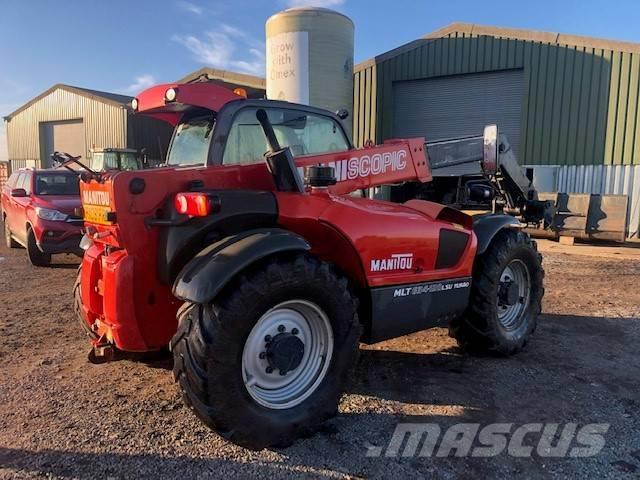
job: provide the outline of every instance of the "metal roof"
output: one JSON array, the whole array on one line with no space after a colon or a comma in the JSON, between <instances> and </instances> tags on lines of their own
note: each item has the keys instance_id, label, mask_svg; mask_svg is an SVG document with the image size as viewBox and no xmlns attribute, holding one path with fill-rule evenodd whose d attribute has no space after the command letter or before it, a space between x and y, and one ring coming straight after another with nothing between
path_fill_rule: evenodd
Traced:
<instances>
[{"instance_id":1,"label":"metal roof","mask_svg":"<svg viewBox=\"0 0 640 480\"><path fill-rule=\"evenodd\" d=\"M636 43L604 39L592 37L551 32L512 28L506 28L459 22L454 22L442 28L427 34L420 38L390 50L377 56L363 61L354 66L354 71L359 71L369 66L391 58L418 47L433 40L458 34L475 37L480 36L487 36L544 43L554 45L567 45L608 50L629 53L640 53L640 43Z\"/></svg>"},{"instance_id":2,"label":"metal roof","mask_svg":"<svg viewBox=\"0 0 640 480\"><path fill-rule=\"evenodd\" d=\"M113 93L94 90L62 84L56 84L29 101L14 111L4 117L5 120L9 120L16 115L28 108L35 103L53 92L60 89L86 97L107 104L125 107L130 103L133 97Z\"/></svg>"},{"instance_id":3,"label":"metal roof","mask_svg":"<svg viewBox=\"0 0 640 480\"><path fill-rule=\"evenodd\" d=\"M191 73L177 81L177 83L188 83L201 80L211 81L231 89L238 87L246 88L250 98L263 97L266 89L266 82L265 78L239 73L205 67ZM134 97L130 96L96 90L59 83L54 85L39 95L29 101L14 111L5 116L4 119L8 121L13 117L56 90L60 89L86 97L95 100L112 105L127 107Z\"/></svg>"},{"instance_id":4,"label":"metal roof","mask_svg":"<svg viewBox=\"0 0 640 480\"><path fill-rule=\"evenodd\" d=\"M123 105L129 104L134 97L108 92L100 91L78 87L69 87L71 88L85 92L90 95L119 103Z\"/></svg>"},{"instance_id":5,"label":"metal roof","mask_svg":"<svg viewBox=\"0 0 640 480\"><path fill-rule=\"evenodd\" d=\"M207 80L215 80L237 86L248 87L261 90L266 90L266 82L265 78L246 74L228 71L206 67L205 67L193 72L178 80L177 83L187 83L199 80L201 78Z\"/></svg>"}]
</instances>

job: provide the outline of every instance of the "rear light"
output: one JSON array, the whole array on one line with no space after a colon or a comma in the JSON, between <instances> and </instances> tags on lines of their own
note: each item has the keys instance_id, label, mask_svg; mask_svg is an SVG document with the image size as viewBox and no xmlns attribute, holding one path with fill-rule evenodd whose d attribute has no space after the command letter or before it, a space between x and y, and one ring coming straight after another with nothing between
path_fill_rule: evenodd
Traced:
<instances>
[{"instance_id":1,"label":"rear light","mask_svg":"<svg viewBox=\"0 0 640 480\"><path fill-rule=\"evenodd\" d=\"M180 214L196 217L202 217L207 216L213 212L211 197L204 193L192 192L186 192L184 193L178 193L175 198L174 204L177 211Z\"/></svg>"},{"instance_id":2,"label":"rear light","mask_svg":"<svg viewBox=\"0 0 640 480\"><path fill-rule=\"evenodd\" d=\"M240 87L233 89L233 93L246 99L248 97L246 89Z\"/></svg>"}]
</instances>

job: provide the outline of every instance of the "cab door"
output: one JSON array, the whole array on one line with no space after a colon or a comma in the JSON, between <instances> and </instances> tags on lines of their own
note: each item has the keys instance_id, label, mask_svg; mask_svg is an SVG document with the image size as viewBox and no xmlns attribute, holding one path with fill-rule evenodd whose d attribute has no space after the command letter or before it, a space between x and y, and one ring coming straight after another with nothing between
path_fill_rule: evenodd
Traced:
<instances>
[{"instance_id":1,"label":"cab door","mask_svg":"<svg viewBox=\"0 0 640 480\"><path fill-rule=\"evenodd\" d=\"M23 172L20 176L16 185L15 188L23 188L28 196L22 197L12 197L14 201L13 206L14 210L13 215L13 222L11 226L11 229L14 235L18 237L22 242L26 243L27 237L27 210L31 203L31 196L33 192L32 185L33 172Z\"/></svg>"},{"instance_id":2,"label":"cab door","mask_svg":"<svg viewBox=\"0 0 640 480\"><path fill-rule=\"evenodd\" d=\"M11 196L11 192L13 189L22 188L21 184L25 175L24 171L16 174L13 182L7 190L4 200L4 208L6 215L6 220L9 228L14 235L17 233L16 231L18 224L17 216L19 215L18 203L16 197Z\"/></svg>"},{"instance_id":3,"label":"cab door","mask_svg":"<svg viewBox=\"0 0 640 480\"><path fill-rule=\"evenodd\" d=\"M10 194L12 189L13 189L19 175L16 171L9 178L6 183L2 188L0 195L0 208L5 216L8 216L11 209L11 204L12 200ZM3 219L3 220L9 224L9 219Z\"/></svg>"}]
</instances>

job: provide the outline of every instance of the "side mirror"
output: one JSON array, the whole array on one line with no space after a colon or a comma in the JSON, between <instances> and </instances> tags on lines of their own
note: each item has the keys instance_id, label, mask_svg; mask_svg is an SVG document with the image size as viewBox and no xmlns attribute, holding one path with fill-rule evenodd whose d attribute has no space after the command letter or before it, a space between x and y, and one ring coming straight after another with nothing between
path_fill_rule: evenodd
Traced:
<instances>
[{"instance_id":1,"label":"side mirror","mask_svg":"<svg viewBox=\"0 0 640 480\"><path fill-rule=\"evenodd\" d=\"M485 174L493 175L497 172L498 166L498 130L497 125L487 125L484 130L484 143L482 167Z\"/></svg>"},{"instance_id":2,"label":"side mirror","mask_svg":"<svg viewBox=\"0 0 640 480\"><path fill-rule=\"evenodd\" d=\"M27 194L25 189L21 188L15 188L13 189L12 189L10 194L12 198L13 197L19 198L22 197L27 197Z\"/></svg>"}]
</instances>

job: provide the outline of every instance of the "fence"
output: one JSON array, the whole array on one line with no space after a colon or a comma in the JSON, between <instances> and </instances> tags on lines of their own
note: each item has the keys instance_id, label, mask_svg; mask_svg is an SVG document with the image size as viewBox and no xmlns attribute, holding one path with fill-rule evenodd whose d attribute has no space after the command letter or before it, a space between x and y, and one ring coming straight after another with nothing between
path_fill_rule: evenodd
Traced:
<instances>
[{"instance_id":1,"label":"fence","mask_svg":"<svg viewBox=\"0 0 640 480\"><path fill-rule=\"evenodd\" d=\"M9 159L11 172L21 168L40 168L40 161L33 159Z\"/></svg>"},{"instance_id":2,"label":"fence","mask_svg":"<svg viewBox=\"0 0 640 480\"><path fill-rule=\"evenodd\" d=\"M11 173L10 163L6 161L2 161L1 163L0 161L0 189L4 186L7 180Z\"/></svg>"}]
</instances>

